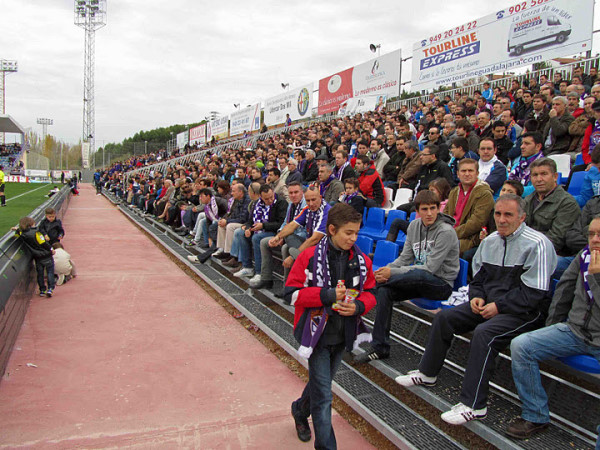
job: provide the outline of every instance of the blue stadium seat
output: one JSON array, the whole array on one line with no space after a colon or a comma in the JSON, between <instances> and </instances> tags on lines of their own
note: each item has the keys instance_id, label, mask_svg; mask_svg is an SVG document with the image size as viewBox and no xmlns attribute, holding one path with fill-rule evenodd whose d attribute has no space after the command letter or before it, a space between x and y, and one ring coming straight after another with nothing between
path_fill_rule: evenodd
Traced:
<instances>
[{"instance_id":1,"label":"blue stadium seat","mask_svg":"<svg viewBox=\"0 0 600 450\"><path fill-rule=\"evenodd\" d=\"M589 355L573 355L571 356L558 358L558 360L567 365L575 369L583 372L596 374L600 374L600 363L593 357Z\"/></svg>"},{"instance_id":2,"label":"blue stadium seat","mask_svg":"<svg viewBox=\"0 0 600 450\"><path fill-rule=\"evenodd\" d=\"M411 222L415 220L416 218L416 212L412 212L410 215L409 220L409 222Z\"/></svg>"},{"instance_id":3,"label":"blue stadium seat","mask_svg":"<svg viewBox=\"0 0 600 450\"><path fill-rule=\"evenodd\" d=\"M574 165L580 165L584 164L583 156L582 153L578 153L576 156L575 162Z\"/></svg>"},{"instance_id":4,"label":"blue stadium seat","mask_svg":"<svg viewBox=\"0 0 600 450\"><path fill-rule=\"evenodd\" d=\"M356 243L356 244L364 254L368 255L372 252L374 240L369 237L365 236L358 236Z\"/></svg>"},{"instance_id":5,"label":"blue stadium seat","mask_svg":"<svg viewBox=\"0 0 600 450\"><path fill-rule=\"evenodd\" d=\"M406 239L406 234L401 231L400 231L396 240L395 243L399 246L400 250L402 250L404 246Z\"/></svg>"},{"instance_id":6,"label":"blue stadium seat","mask_svg":"<svg viewBox=\"0 0 600 450\"><path fill-rule=\"evenodd\" d=\"M458 275L454 283L453 290L458 291L462 287L467 285L468 265L468 261L459 258L459 267L460 267ZM412 303L424 309L431 310L442 308L449 308L453 306L446 306L442 304L442 300L434 300L423 298L417 298L415 299L411 299Z\"/></svg>"},{"instance_id":7,"label":"blue stadium seat","mask_svg":"<svg viewBox=\"0 0 600 450\"><path fill-rule=\"evenodd\" d=\"M365 221L365 226L359 231L359 235L364 235L370 237L374 234L379 234L383 231L385 222L385 210L378 208L370 208L367 217Z\"/></svg>"},{"instance_id":8,"label":"blue stadium seat","mask_svg":"<svg viewBox=\"0 0 600 450\"><path fill-rule=\"evenodd\" d=\"M575 196L579 195L582 187L584 178L587 173L586 171L579 171L581 172L576 172L572 174L571 181L569 185L568 191L571 195Z\"/></svg>"},{"instance_id":9,"label":"blue stadium seat","mask_svg":"<svg viewBox=\"0 0 600 450\"><path fill-rule=\"evenodd\" d=\"M394 243L386 240L382 240L377 242L373 259L373 269L374 271L384 266L393 261L398 257L399 251L399 247Z\"/></svg>"},{"instance_id":10,"label":"blue stadium seat","mask_svg":"<svg viewBox=\"0 0 600 450\"><path fill-rule=\"evenodd\" d=\"M391 223L396 219L402 219L406 220L406 214L404 211L396 210L389 210L388 213L384 228L381 232L377 233L368 233L369 237L373 238L374 241L384 240L386 238L391 226Z\"/></svg>"}]
</instances>

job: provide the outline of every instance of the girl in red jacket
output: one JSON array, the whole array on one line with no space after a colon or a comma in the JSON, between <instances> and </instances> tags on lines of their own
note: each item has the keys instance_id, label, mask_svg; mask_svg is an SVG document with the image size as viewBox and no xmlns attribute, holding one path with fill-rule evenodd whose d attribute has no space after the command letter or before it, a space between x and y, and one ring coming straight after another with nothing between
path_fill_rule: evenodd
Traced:
<instances>
[{"instance_id":1,"label":"girl in red jacket","mask_svg":"<svg viewBox=\"0 0 600 450\"><path fill-rule=\"evenodd\" d=\"M299 439L306 442L312 438L307 418L311 415L315 434L315 448L336 449L336 441L331 422L332 380L341 362L344 349L350 351L363 342L370 340L370 335L360 317L377 304L374 296L375 282L371 260L359 250L355 244L362 219L362 215L349 205L340 203L333 206L329 211L327 222L327 236L320 240L316 246L308 248L299 255L292 268L286 283L285 300L295 306L294 335L301 345L298 353L309 360L309 380L300 398L292 403L292 411Z\"/></svg>"}]
</instances>

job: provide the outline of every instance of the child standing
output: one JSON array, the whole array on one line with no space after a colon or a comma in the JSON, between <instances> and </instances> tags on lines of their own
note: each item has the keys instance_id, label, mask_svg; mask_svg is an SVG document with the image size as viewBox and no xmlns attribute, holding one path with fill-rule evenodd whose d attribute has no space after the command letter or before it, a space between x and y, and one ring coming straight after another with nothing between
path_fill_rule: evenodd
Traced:
<instances>
[{"instance_id":1,"label":"child standing","mask_svg":"<svg viewBox=\"0 0 600 450\"><path fill-rule=\"evenodd\" d=\"M76 271L74 263L72 262L70 254L65 251L63 245L58 241L51 245L54 250L53 261L54 259L55 274L57 277L57 285L61 285L71 279L76 277Z\"/></svg>"},{"instance_id":2,"label":"child standing","mask_svg":"<svg viewBox=\"0 0 600 450\"><path fill-rule=\"evenodd\" d=\"M355 244L363 217L351 205L338 203L329 210L327 222L327 234L313 247L308 248L299 255L292 268L285 286L285 300L295 307L294 334L300 345L299 354L309 360L309 380L300 398L292 403L292 413L299 439L306 442L312 438L307 418L312 415L315 438L315 448L336 449L336 441L331 421L332 381L341 362L344 349L350 351L363 341L368 341L370 336L360 317L375 306L375 280L370 259L362 253Z\"/></svg>"},{"instance_id":3,"label":"child standing","mask_svg":"<svg viewBox=\"0 0 600 450\"><path fill-rule=\"evenodd\" d=\"M29 217L22 217L19 222L19 226L12 228L23 242L30 252L34 260L37 273L37 279L41 297L52 297L53 290L55 286L54 264L52 256L53 251L50 245L46 240L44 236L35 226L35 221ZM44 276L46 272L48 283L48 288L47 290Z\"/></svg>"},{"instance_id":4,"label":"child standing","mask_svg":"<svg viewBox=\"0 0 600 450\"><path fill-rule=\"evenodd\" d=\"M45 219L42 220L39 225L39 230L44 236L46 241L51 245L55 243L60 241L64 236L64 231L61 220L57 219L55 210L52 208L47 208L45 211Z\"/></svg>"}]
</instances>

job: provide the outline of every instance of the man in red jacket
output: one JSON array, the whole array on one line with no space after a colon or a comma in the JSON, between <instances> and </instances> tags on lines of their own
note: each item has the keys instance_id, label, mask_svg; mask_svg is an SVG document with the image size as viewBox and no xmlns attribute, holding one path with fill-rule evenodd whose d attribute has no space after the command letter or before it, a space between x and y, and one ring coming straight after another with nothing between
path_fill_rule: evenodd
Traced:
<instances>
[{"instance_id":1,"label":"man in red jacket","mask_svg":"<svg viewBox=\"0 0 600 450\"><path fill-rule=\"evenodd\" d=\"M361 343L370 340L370 335L359 317L369 312L376 304L374 293L375 281L371 261L355 244L360 226L362 215L349 205L338 203L330 209L327 222L327 234L316 245L303 251L296 260L288 277L285 289L285 300L295 307L294 334L300 345L298 353L309 360L309 380L300 398L292 403L292 413L299 439L306 442L312 438L307 418L311 415L315 434L315 448L337 449L331 421L332 380L341 362L344 349L351 351Z\"/></svg>"},{"instance_id":2,"label":"man in red jacket","mask_svg":"<svg viewBox=\"0 0 600 450\"><path fill-rule=\"evenodd\" d=\"M385 199L385 192L382 180L379 173L376 171L374 162L367 156L363 155L359 155L356 159L355 171L359 174L358 179L360 184L359 189L363 194L366 197L373 200L379 208L384 205Z\"/></svg>"}]
</instances>

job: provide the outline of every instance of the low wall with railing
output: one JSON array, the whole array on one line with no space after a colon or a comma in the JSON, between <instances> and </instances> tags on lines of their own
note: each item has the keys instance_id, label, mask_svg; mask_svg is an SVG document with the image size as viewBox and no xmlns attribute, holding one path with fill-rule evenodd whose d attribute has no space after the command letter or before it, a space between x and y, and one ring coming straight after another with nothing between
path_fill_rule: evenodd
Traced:
<instances>
[{"instance_id":1,"label":"low wall with railing","mask_svg":"<svg viewBox=\"0 0 600 450\"><path fill-rule=\"evenodd\" d=\"M10 231L0 239L0 380L4 373L13 347L23 322L32 296L37 286L36 275L31 256L24 248L20 240L16 238L14 232ZM57 212L57 217L61 220L69 204L70 196L70 190L66 185L60 192L28 214L38 223L44 218L44 209L52 206Z\"/></svg>"}]
</instances>

